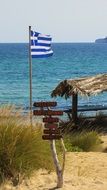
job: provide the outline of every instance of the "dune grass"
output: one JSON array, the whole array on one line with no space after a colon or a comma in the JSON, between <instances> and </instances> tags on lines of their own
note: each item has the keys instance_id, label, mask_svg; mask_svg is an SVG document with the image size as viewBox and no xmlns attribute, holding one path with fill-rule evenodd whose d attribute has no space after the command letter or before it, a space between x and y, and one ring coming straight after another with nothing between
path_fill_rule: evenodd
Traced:
<instances>
[{"instance_id":1,"label":"dune grass","mask_svg":"<svg viewBox=\"0 0 107 190\"><path fill-rule=\"evenodd\" d=\"M68 121L64 121L60 123L60 128L62 131L64 137L64 141L68 151L99 151L97 150L102 151L102 142L100 138L101 131L102 132L106 131L106 126L107 124L107 118L105 118L103 114L99 113L101 114L96 115L96 117L92 119L87 118L83 118L82 115L79 115L77 123L75 124L72 120Z\"/></svg>"},{"instance_id":2,"label":"dune grass","mask_svg":"<svg viewBox=\"0 0 107 190\"><path fill-rule=\"evenodd\" d=\"M63 133L73 133L77 132L81 133L83 131L87 132L94 131L98 132L99 134L103 133L101 134L107 134L107 117L106 113L99 111L101 112L97 112L95 116L89 117L82 114L82 113L78 115L78 119L76 125L72 120L72 119L66 121L62 121L60 124L61 129Z\"/></svg>"},{"instance_id":3,"label":"dune grass","mask_svg":"<svg viewBox=\"0 0 107 190\"><path fill-rule=\"evenodd\" d=\"M101 149L101 140L97 132L93 131L89 132L86 132L76 133L69 135L69 134L65 136L65 144L68 148L68 151L87 151L85 152L92 151L97 151Z\"/></svg>"},{"instance_id":4,"label":"dune grass","mask_svg":"<svg viewBox=\"0 0 107 190\"><path fill-rule=\"evenodd\" d=\"M29 122L28 116L22 116L20 110L16 112L16 108L12 106L5 106L0 108L0 180L1 184L4 180L8 179L12 181L14 186L21 182L21 180L25 177L30 177L31 174L36 170L40 168L42 168L46 169L50 171L54 169L54 166L51 152L50 148L49 141L46 141L42 140L42 123L34 122L33 127L32 129ZM90 151L94 150L99 147L101 142L100 141L98 134L95 132L86 132L88 133L72 134L65 134L64 136L64 140L67 151ZM62 153L60 141L57 141L56 146L57 144L57 150L60 161L61 161L62 157L61 151Z\"/></svg>"},{"instance_id":5,"label":"dune grass","mask_svg":"<svg viewBox=\"0 0 107 190\"><path fill-rule=\"evenodd\" d=\"M46 168L44 169L52 170L53 168L53 162L50 150L49 144L47 141L43 141L42 138L42 127L38 127L38 123L36 126L36 122L33 129L31 129L31 126L26 122L28 118L20 116L20 113L13 113L13 107L2 107L0 110L0 162L0 178L1 182L6 179L11 179L14 185L18 183L21 178L25 177L26 176L30 176L34 170L41 168ZM20 175L20 179L19 178Z\"/></svg>"}]
</instances>

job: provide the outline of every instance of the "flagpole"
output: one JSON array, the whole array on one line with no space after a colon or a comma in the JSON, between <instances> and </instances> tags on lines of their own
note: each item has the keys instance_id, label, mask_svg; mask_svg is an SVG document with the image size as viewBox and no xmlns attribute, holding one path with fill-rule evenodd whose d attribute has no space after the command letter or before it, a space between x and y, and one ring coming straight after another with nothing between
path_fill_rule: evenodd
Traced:
<instances>
[{"instance_id":1,"label":"flagpole","mask_svg":"<svg viewBox=\"0 0 107 190\"><path fill-rule=\"evenodd\" d=\"M30 121L32 127L32 63L31 50L31 26L29 26L29 80L30 94Z\"/></svg>"}]
</instances>

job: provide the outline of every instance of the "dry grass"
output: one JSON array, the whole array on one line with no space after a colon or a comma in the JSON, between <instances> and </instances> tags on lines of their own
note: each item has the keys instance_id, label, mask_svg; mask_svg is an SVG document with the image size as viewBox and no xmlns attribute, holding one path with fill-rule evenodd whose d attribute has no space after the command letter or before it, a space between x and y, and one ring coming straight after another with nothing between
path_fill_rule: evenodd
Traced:
<instances>
[{"instance_id":1,"label":"dry grass","mask_svg":"<svg viewBox=\"0 0 107 190\"><path fill-rule=\"evenodd\" d=\"M86 117L81 114L78 117L77 123L75 124L72 120L72 119L65 121L64 121L60 123L60 127L62 131L62 133L66 134L71 133L80 133L84 131L85 132L95 131L100 134L107 134L107 115L106 115L102 112L98 112L100 113L97 113L95 117Z\"/></svg>"},{"instance_id":2,"label":"dry grass","mask_svg":"<svg viewBox=\"0 0 107 190\"><path fill-rule=\"evenodd\" d=\"M70 135L66 135L65 138L65 144L68 144L69 150L82 151L88 152L91 151L97 151L102 150L101 142L101 138L100 140L98 133L97 135L97 132L93 131L89 132L83 132L79 134L75 134L77 133Z\"/></svg>"},{"instance_id":3,"label":"dry grass","mask_svg":"<svg viewBox=\"0 0 107 190\"><path fill-rule=\"evenodd\" d=\"M17 111L16 113L15 107L11 106L7 106L5 107L1 107L0 110L0 178L1 182L5 180L5 179L9 179L13 181L13 185L17 185L23 177L31 175L33 171L40 168L44 168L49 170L53 169L53 161L51 157L50 149L49 144L47 141L43 141L42 138L42 128L39 122L39 126L38 128L38 122L36 126L36 122L33 129L32 129L28 121L28 116L23 116Z\"/></svg>"}]
</instances>

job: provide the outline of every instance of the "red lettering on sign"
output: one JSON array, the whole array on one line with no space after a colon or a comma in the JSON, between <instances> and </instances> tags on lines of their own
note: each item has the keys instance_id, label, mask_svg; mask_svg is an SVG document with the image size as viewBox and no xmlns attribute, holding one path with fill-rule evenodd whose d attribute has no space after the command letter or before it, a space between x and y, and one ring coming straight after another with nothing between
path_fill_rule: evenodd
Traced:
<instances>
[{"instance_id":1,"label":"red lettering on sign","mask_svg":"<svg viewBox=\"0 0 107 190\"><path fill-rule=\"evenodd\" d=\"M49 117L45 117L44 119L43 117L43 122L53 123L56 122L56 123L59 122L59 118Z\"/></svg>"},{"instance_id":2,"label":"red lettering on sign","mask_svg":"<svg viewBox=\"0 0 107 190\"><path fill-rule=\"evenodd\" d=\"M53 107L57 105L57 102L34 102L33 106L38 107Z\"/></svg>"},{"instance_id":3,"label":"red lettering on sign","mask_svg":"<svg viewBox=\"0 0 107 190\"><path fill-rule=\"evenodd\" d=\"M44 127L47 128L54 129L52 128L56 129L59 125L56 123L57 124L53 123L52 124L48 123L45 123Z\"/></svg>"},{"instance_id":4,"label":"red lettering on sign","mask_svg":"<svg viewBox=\"0 0 107 190\"><path fill-rule=\"evenodd\" d=\"M42 135L42 139L45 140L58 140L62 138L62 135Z\"/></svg>"},{"instance_id":5,"label":"red lettering on sign","mask_svg":"<svg viewBox=\"0 0 107 190\"><path fill-rule=\"evenodd\" d=\"M49 110L34 110L33 113L35 115L39 115L37 116L44 115L50 115L48 116L55 115L63 115L63 111L59 111Z\"/></svg>"},{"instance_id":6,"label":"red lettering on sign","mask_svg":"<svg viewBox=\"0 0 107 190\"><path fill-rule=\"evenodd\" d=\"M59 134L60 136L60 130L58 129L52 130L54 129L50 130L52 129L44 129L43 133L44 131L44 134Z\"/></svg>"}]
</instances>

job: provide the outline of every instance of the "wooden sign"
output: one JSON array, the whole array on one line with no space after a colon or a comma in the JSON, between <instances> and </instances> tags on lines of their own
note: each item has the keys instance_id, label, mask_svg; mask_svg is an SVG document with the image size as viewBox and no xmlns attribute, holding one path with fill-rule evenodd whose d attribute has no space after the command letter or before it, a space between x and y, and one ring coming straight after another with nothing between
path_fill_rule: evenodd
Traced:
<instances>
[{"instance_id":1,"label":"wooden sign","mask_svg":"<svg viewBox=\"0 0 107 190\"><path fill-rule=\"evenodd\" d=\"M56 123L51 123L53 124L47 123L46 122L44 126L45 128L54 129L52 128L56 129L59 125Z\"/></svg>"},{"instance_id":2,"label":"wooden sign","mask_svg":"<svg viewBox=\"0 0 107 190\"><path fill-rule=\"evenodd\" d=\"M60 130L58 129L52 130L48 129L44 129L43 133L44 131L44 134L59 134L60 136Z\"/></svg>"},{"instance_id":3,"label":"wooden sign","mask_svg":"<svg viewBox=\"0 0 107 190\"><path fill-rule=\"evenodd\" d=\"M51 115L55 116L53 115L63 115L63 111L49 110L35 110L34 109L33 114L38 116L45 115L51 116Z\"/></svg>"},{"instance_id":4,"label":"wooden sign","mask_svg":"<svg viewBox=\"0 0 107 190\"><path fill-rule=\"evenodd\" d=\"M62 135L42 135L42 139L45 140L58 140L62 138Z\"/></svg>"},{"instance_id":5,"label":"wooden sign","mask_svg":"<svg viewBox=\"0 0 107 190\"><path fill-rule=\"evenodd\" d=\"M56 123L59 122L59 118L53 117L45 117L44 119L43 117L43 122L53 123L56 122Z\"/></svg>"},{"instance_id":6,"label":"wooden sign","mask_svg":"<svg viewBox=\"0 0 107 190\"><path fill-rule=\"evenodd\" d=\"M34 102L33 106L38 107L55 107L57 104L57 102Z\"/></svg>"}]
</instances>

